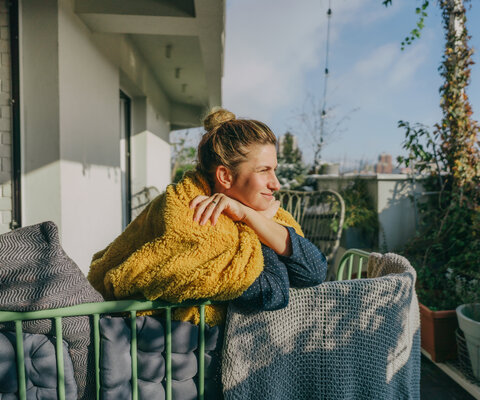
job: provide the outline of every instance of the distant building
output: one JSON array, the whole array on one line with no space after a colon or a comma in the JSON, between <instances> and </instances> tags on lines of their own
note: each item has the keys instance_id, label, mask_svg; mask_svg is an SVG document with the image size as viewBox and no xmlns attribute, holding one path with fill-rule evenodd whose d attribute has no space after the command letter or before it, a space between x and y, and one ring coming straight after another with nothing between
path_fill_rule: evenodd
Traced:
<instances>
[{"instance_id":1,"label":"distant building","mask_svg":"<svg viewBox=\"0 0 480 400\"><path fill-rule=\"evenodd\" d=\"M378 157L378 162L375 166L375 171L376 173L387 174L391 174L393 171L392 160L392 156L389 154L383 153Z\"/></svg>"}]
</instances>

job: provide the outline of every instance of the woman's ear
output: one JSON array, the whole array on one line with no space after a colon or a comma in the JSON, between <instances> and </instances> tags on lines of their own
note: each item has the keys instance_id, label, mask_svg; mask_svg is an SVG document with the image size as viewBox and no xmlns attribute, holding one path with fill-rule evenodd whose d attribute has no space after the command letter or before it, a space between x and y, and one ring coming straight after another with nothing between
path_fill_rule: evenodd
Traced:
<instances>
[{"instance_id":1,"label":"woman's ear","mask_svg":"<svg viewBox=\"0 0 480 400\"><path fill-rule=\"evenodd\" d=\"M229 169L223 165L219 165L216 169L215 174L216 179L218 183L222 188L226 189L230 189L233 183L233 176Z\"/></svg>"}]
</instances>

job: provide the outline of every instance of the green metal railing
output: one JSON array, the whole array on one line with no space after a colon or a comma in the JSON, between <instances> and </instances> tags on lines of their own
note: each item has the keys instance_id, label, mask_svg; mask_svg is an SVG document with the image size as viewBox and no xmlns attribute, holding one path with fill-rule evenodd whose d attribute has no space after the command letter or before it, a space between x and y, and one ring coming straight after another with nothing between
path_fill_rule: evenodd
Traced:
<instances>
[{"instance_id":1,"label":"green metal railing","mask_svg":"<svg viewBox=\"0 0 480 400\"><path fill-rule=\"evenodd\" d=\"M351 280L355 269L356 271L355 278L360 279L362 276L362 271L364 266L364 262L368 261L370 253L366 251L358 249L349 249L343 255L338 268L336 278L337 281L346 280Z\"/></svg>"},{"instance_id":2,"label":"green metal railing","mask_svg":"<svg viewBox=\"0 0 480 400\"><path fill-rule=\"evenodd\" d=\"M62 318L76 316L93 316L94 350L95 358L96 400L100 399L101 386L100 371L100 314L130 313L131 331L131 347L132 373L131 380L133 400L138 400L137 340L136 321L137 311L154 310L165 310L166 325L165 334L165 353L166 365L165 386L166 400L172 400L172 332L171 313L173 308L195 306L199 307L200 316L198 354L198 399L203 400L205 387L204 383L205 375L205 306L213 303L209 301L191 301L178 304L173 304L161 301L120 300L97 303L90 303L55 309L27 312L18 312L0 311L0 322L14 322L16 337L16 357L19 400L26 400L26 386L25 365L22 322L31 320L46 319L53 319L55 324L56 338L57 384L58 400L65 400L65 384L63 350Z\"/></svg>"}]
</instances>

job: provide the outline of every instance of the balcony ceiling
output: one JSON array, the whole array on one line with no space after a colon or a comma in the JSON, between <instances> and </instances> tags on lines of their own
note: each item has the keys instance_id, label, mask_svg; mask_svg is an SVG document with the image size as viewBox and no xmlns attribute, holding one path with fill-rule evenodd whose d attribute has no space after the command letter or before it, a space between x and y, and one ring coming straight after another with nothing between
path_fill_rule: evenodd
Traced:
<instances>
[{"instance_id":1,"label":"balcony ceiling","mask_svg":"<svg viewBox=\"0 0 480 400\"><path fill-rule=\"evenodd\" d=\"M128 35L146 61L162 88L173 103L204 108L221 104L221 79L223 71L224 0L75 0L75 11L93 32Z\"/></svg>"}]
</instances>

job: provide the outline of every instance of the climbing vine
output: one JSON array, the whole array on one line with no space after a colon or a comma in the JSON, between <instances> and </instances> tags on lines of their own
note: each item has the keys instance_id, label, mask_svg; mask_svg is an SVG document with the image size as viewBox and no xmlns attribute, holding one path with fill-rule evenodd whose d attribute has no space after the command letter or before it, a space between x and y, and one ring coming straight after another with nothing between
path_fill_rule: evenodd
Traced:
<instances>
[{"instance_id":1,"label":"climbing vine","mask_svg":"<svg viewBox=\"0 0 480 400\"><path fill-rule=\"evenodd\" d=\"M409 157L399 157L399 161L426 175L424 186L429 194L427 201L419 203L418 207L421 218L421 225L417 236L410 241L405 250L406 254L417 269L420 286L419 294L422 301L429 306L441 308L453 308L463 301L461 295L452 282L462 279L469 283L474 282L480 295L479 279L480 275L480 175L479 124L472 117L472 110L466 91L469 84L473 50L468 46L469 37L466 26L466 12L465 7L460 0L440 0L438 4L441 9L445 32L445 49L439 71L445 82L439 89L441 97L442 119L440 123L436 124L432 133L420 125L410 126L407 122L400 121L399 126L406 129L406 139L403 146L409 153Z\"/></svg>"}]
</instances>

